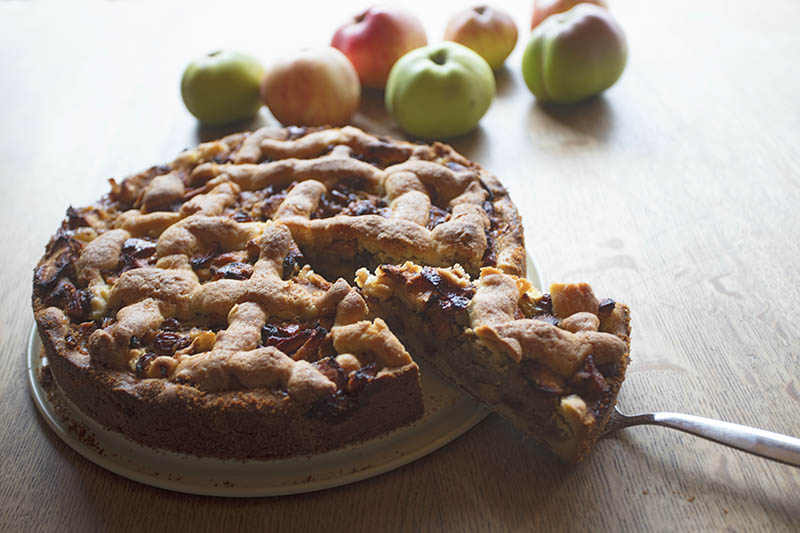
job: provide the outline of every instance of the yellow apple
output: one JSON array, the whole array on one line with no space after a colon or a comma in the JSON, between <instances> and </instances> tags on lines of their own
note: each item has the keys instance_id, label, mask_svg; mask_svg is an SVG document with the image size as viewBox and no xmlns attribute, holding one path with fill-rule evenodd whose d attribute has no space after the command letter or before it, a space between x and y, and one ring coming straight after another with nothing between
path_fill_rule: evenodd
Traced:
<instances>
[{"instance_id":1,"label":"yellow apple","mask_svg":"<svg viewBox=\"0 0 800 533\"><path fill-rule=\"evenodd\" d=\"M361 89L357 73L348 59L337 49L329 47L304 50L292 56L279 60L268 69L261 85L262 100L276 118L285 125L319 126L324 125L341 125L346 123L359 105Z\"/></svg>"},{"instance_id":2,"label":"yellow apple","mask_svg":"<svg viewBox=\"0 0 800 533\"><path fill-rule=\"evenodd\" d=\"M459 11L448 21L444 36L445 40L456 42L473 50L483 57L494 71L498 69L513 50L516 43L518 34L516 25L510 15L504 11L488 6L479 6Z\"/></svg>"}]
</instances>

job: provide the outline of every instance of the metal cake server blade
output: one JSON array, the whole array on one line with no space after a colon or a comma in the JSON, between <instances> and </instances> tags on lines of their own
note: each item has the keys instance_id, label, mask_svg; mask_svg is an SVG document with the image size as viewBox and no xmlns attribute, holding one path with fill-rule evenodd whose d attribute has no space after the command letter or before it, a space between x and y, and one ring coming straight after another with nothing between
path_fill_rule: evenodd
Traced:
<instances>
[{"instance_id":1,"label":"metal cake server blade","mask_svg":"<svg viewBox=\"0 0 800 533\"><path fill-rule=\"evenodd\" d=\"M601 437L605 437L621 429L638 425L657 425L679 430L755 455L800 468L800 439L793 437L733 423L696 416L669 412L625 415L616 406Z\"/></svg>"}]
</instances>

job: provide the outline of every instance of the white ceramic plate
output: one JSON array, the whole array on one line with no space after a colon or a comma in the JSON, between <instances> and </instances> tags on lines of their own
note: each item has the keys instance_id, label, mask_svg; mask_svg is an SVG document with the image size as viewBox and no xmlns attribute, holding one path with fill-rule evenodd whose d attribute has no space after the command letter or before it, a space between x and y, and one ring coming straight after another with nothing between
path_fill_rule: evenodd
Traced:
<instances>
[{"instance_id":1,"label":"white ceramic plate","mask_svg":"<svg viewBox=\"0 0 800 533\"><path fill-rule=\"evenodd\" d=\"M421 371L425 410L423 417L416 423L371 440L326 453L285 459L240 461L202 458L144 447L100 426L67 400L54 384L45 389L38 378L47 361L40 355L42 346L34 326L29 343L27 373L34 402L47 423L59 437L78 453L101 467L133 480L165 489L194 494L239 497L274 496L315 491L359 481L405 465L436 450L465 433L483 419L490 411L445 382L423 362L419 362ZM528 256L528 276L538 287L542 286L539 274L532 259Z\"/></svg>"}]
</instances>

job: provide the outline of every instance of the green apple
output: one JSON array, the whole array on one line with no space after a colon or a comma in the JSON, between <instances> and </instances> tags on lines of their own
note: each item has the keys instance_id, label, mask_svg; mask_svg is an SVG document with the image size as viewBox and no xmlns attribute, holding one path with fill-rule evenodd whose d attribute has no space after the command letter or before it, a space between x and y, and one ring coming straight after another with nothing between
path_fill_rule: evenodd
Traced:
<instances>
[{"instance_id":1,"label":"green apple","mask_svg":"<svg viewBox=\"0 0 800 533\"><path fill-rule=\"evenodd\" d=\"M550 15L534 29L522 58L522 73L528 87L539 101L566 103L578 101L603 91L613 85L622 74L627 60L627 44L623 31L607 10L590 3L582 3L563 13Z\"/></svg>"},{"instance_id":2,"label":"green apple","mask_svg":"<svg viewBox=\"0 0 800 533\"><path fill-rule=\"evenodd\" d=\"M259 61L245 54L233 51L216 51L199 58L192 62L184 71L181 83L181 91L184 103L191 114L201 121L211 125L219 125L249 118L255 115L261 106L260 91L260 84L264 74L264 69Z\"/></svg>"},{"instance_id":3,"label":"green apple","mask_svg":"<svg viewBox=\"0 0 800 533\"><path fill-rule=\"evenodd\" d=\"M492 70L485 60L475 52L464 46L453 42L445 42L416 49L404 55L395 63L388 77L385 96L386 107L402 128L412 135L427 139L451 137L465 133L473 129L488 109L495 95L495 82Z\"/></svg>"}]
</instances>

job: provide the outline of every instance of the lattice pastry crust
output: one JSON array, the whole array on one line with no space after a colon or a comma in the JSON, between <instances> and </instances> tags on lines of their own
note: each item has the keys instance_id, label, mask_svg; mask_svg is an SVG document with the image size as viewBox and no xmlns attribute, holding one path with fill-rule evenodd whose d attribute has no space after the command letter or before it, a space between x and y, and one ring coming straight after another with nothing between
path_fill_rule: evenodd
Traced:
<instances>
[{"instance_id":1,"label":"lattice pastry crust","mask_svg":"<svg viewBox=\"0 0 800 533\"><path fill-rule=\"evenodd\" d=\"M34 312L57 382L72 400L104 424L148 445L219 457L263 457L322 451L379 434L417 419L423 412L418 367L379 313L374 284L351 287L356 269L409 261L460 273L461 279L478 287L471 304L472 328L478 343L517 363L527 358L541 359L564 378L580 370L590 352L596 353L588 331L577 349L565 341L547 346L531 344L511 310L520 306L508 283L524 284L525 256L520 218L499 180L443 144L420 145L376 137L352 127L316 130L267 128L251 133L238 133L184 152L173 162L112 183L112 192L90 207L68 210L65 222L50 242L34 274ZM627 353L627 335L618 335L615 358ZM582 327L595 324L589 317L568 318Z\"/></svg>"}]
</instances>

